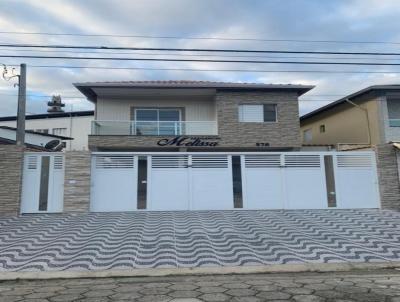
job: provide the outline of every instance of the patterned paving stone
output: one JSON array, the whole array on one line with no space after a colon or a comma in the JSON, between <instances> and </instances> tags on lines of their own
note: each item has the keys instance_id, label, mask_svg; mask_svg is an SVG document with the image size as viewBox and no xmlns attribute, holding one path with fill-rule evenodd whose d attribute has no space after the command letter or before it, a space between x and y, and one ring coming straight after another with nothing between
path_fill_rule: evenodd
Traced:
<instances>
[{"instance_id":1,"label":"patterned paving stone","mask_svg":"<svg viewBox=\"0 0 400 302\"><path fill-rule=\"evenodd\" d=\"M254 297L235 297L230 301L235 302L259 302L263 301L259 298L252 296Z\"/></svg>"},{"instance_id":2,"label":"patterned paving stone","mask_svg":"<svg viewBox=\"0 0 400 302\"><path fill-rule=\"evenodd\" d=\"M296 295L292 297L293 300L297 302L322 302L326 300L318 296L312 295Z\"/></svg>"},{"instance_id":3,"label":"patterned paving stone","mask_svg":"<svg viewBox=\"0 0 400 302\"><path fill-rule=\"evenodd\" d=\"M359 271L347 273L303 273L281 274L238 275L167 277L110 278L98 279L52 280L29 280L0 282L0 301L15 302L19 301L36 302L71 301L87 302L146 301L202 302L213 301L260 302L262 301L321 302L345 301L350 302L384 302L397 301L400 296L400 272L396 270L387 270L385 271ZM319 280L321 283L314 283L320 287L328 285L335 287L330 290L314 290L303 286L298 280L307 280L305 286L314 285L309 280ZM225 288L224 285L241 284L249 284L250 288ZM263 285L250 285L255 279L265 281ZM208 286L198 287L200 282L209 282L204 285L215 284L215 286ZM369 289L360 285L366 284L378 286ZM209 283L214 281L220 284ZM121 288L126 290L121 293ZM383 282L389 284L378 284ZM295 283L296 287L292 287Z\"/></svg>"},{"instance_id":4,"label":"patterned paving stone","mask_svg":"<svg viewBox=\"0 0 400 302\"><path fill-rule=\"evenodd\" d=\"M298 295L308 295L313 293L315 291L310 289L304 288L295 288L289 287L291 288L284 288L282 291L289 294Z\"/></svg>"},{"instance_id":5,"label":"patterned paving stone","mask_svg":"<svg viewBox=\"0 0 400 302\"><path fill-rule=\"evenodd\" d=\"M244 296L251 296L256 294L257 292L254 290L249 289L245 289L241 288L243 289L231 289L225 292L225 294L232 296L237 296L235 297Z\"/></svg>"},{"instance_id":6,"label":"patterned paving stone","mask_svg":"<svg viewBox=\"0 0 400 302\"><path fill-rule=\"evenodd\" d=\"M366 209L364 210L312 210L236 211L172 212L90 213L79 215L62 214L58 215L45 214L8 218L0 217L0 271L35 271L90 270L175 267L224 266L270 264L303 263L379 262L400 261L400 212ZM319 282L311 280L310 285Z\"/></svg>"},{"instance_id":7,"label":"patterned paving stone","mask_svg":"<svg viewBox=\"0 0 400 302\"><path fill-rule=\"evenodd\" d=\"M289 294L277 291L273 291L269 292L261 292L255 296L257 296L257 297L269 300L279 300L290 299L291 297L291 295Z\"/></svg>"},{"instance_id":8,"label":"patterned paving stone","mask_svg":"<svg viewBox=\"0 0 400 302\"><path fill-rule=\"evenodd\" d=\"M169 287L170 290L183 291L188 291L197 289L199 286L191 284L177 284Z\"/></svg>"},{"instance_id":9,"label":"patterned paving stone","mask_svg":"<svg viewBox=\"0 0 400 302\"><path fill-rule=\"evenodd\" d=\"M182 290L184 291L174 291L169 294L169 296L176 298L193 298L197 297L202 294L201 293L196 291L186 290Z\"/></svg>"},{"instance_id":10,"label":"patterned paving stone","mask_svg":"<svg viewBox=\"0 0 400 302\"><path fill-rule=\"evenodd\" d=\"M199 292L204 293L218 293L222 292L227 291L227 289L223 287L213 286L209 286L207 287L201 287L197 289Z\"/></svg>"},{"instance_id":11,"label":"patterned paving stone","mask_svg":"<svg viewBox=\"0 0 400 302\"><path fill-rule=\"evenodd\" d=\"M204 294L199 297L199 299L204 300L202 301L217 302L223 301L227 301L231 298L229 296L222 293L213 293L209 294Z\"/></svg>"},{"instance_id":12,"label":"patterned paving stone","mask_svg":"<svg viewBox=\"0 0 400 302\"><path fill-rule=\"evenodd\" d=\"M148 296L143 296L139 298L136 299L136 301L143 302L164 302L172 300L172 298L168 296L164 295L150 295Z\"/></svg>"}]
</instances>

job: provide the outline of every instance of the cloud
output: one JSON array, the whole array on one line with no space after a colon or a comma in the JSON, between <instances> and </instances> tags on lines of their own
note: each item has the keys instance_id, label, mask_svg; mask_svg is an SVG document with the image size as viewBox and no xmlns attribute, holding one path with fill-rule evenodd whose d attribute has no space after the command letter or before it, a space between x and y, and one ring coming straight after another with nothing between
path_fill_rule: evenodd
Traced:
<instances>
[{"instance_id":1,"label":"cloud","mask_svg":"<svg viewBox=\"0 0 400 302\"><path fill-rule=\"evenodd\" d=\"M288 39L304 40L385 41L400 42L400 19L397 15L400 10L400 1L356 0L335 0L331 1L309 0L286 1L268 0L241 1L237 0L168 0L145 0L125 1L87 0L83 1L43 0L2 0L0 4L0 31L52 32L170 36ZM28 67L28 90L31 95L49 96L53 94L61 94L66 102L74 105L74 110L92 108L91 104L72 86L72 82L91 81L174 79L263 82L274 83L300 83L317 85L315 89L301 97L300 112L305 113L338 98L373 84L400 83L398 74L336 74L332 73L220 72L206 72L130 70L58 69ZM0 34L0 41L6 43L25 43L162 47L189 47L293 50L380 51L397 51L398 45L382 44L358 44L282 42L164 39L24 35ZM0 58L0 62L18 65L23 61L31 65L73 65L119 67L218 69L307 70L358 70L399 70L394 67L321 66L268 64L260 65L220 63L135 62L34 59L22 59ZM16 114L16 89L8 82L0 81L0 116ZM33 112L45 112L47 98L29 96L27 108ZM0 54L13 54L32 53L7 49L0 48ZM32 52L41 55L50 55L52 52ZM310 60L318 60L306 55L298 55ZM58 52L59 55L70 55L70 52ZM145 57L137 52L130 56ZM66 98L79 95L83 98ZM89 56L73 52L77 56ZM336 95L332 96L316 96L312 95Z\"/></svg>"}]
</instances>

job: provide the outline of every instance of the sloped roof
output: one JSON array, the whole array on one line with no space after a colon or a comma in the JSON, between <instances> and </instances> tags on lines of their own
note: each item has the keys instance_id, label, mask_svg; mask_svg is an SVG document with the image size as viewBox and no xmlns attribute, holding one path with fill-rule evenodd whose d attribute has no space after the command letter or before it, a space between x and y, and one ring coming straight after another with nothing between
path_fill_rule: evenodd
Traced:
<instances>
[{"instance_id":1,"label":"sloped roof","mask_svg":"<svg viewBox=\"0 0 400 302\"><path fill-rule=\"evenodd\" d=\"M354 93L346 96L336 101L330 103L317 109L306 114L300 117L300 121L304 121L308 119L326 111L346 102L346 100L349 100L354 99L361 96L373 91L381 91L400 90L400 84L395 84L393 85L376 85L370 86Z\"/></svg>"},{"instance_id":2,"label":"sloped roof","mask_svg":"<svg viewBox=\"0 0 400 302\"><path fill-rule=\"evenodd\" d=\"M169 80L167 81L124 81L102 82L90 82L74 83L73 85L87 97L92 101L96 96L96 94L92 88L147 88L153 88L158 89L163 88L167 89L174 88L178 89L182 88L215 89L244 90L296 90L299 95L303 94L315 87L311 85L280 84L250 83L228 82L204 81L176 80Z\"/></svg>"}]
</instances>

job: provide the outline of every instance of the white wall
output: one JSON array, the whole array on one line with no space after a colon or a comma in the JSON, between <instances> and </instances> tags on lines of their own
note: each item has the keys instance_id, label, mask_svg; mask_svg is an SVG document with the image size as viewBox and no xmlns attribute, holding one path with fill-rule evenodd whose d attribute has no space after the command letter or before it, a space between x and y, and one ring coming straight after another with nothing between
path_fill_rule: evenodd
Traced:
<instances>
[{"instance_id":1,"label":"white wall","mask_svg":"<svg viewBox=\"0 0 400 302\"><path fill-rule=\"evenodd\" d=\"M38 134L29 133L25 133L25 142L32 145L44 147L49 142L55 139L54 137L46 136ZM17 130L0 128L0 137L6 139L15 141L16 139L16 131Z\"/></svg>"},{"instance_id":2,"label":"white wall","mask_svg":"<svg viewBox=\"0 0 400 302\"><path fill-rule=\"evenodd\" d=\"M191 98L189 99L164 99L160 100L154 99L132 100L122 99L98 99L96 109L97 116L96 120L108 121L123 120L127 121L131 119L131 107L185 107L185 120L190 121L216 121L216 113L215 102L213 99L199 98Z\"/></svg>"},{"instance_id":3,"label":"white wall","mask_svg":"<svg viewBox=\"0 0 400 302\"><path fill-rule=\"evenodd\" d=\"M91 121L95 118L92 116L78 116L73 118L67 117L38 119L30 120L26 120L26 129L29 130L45 129L49 129L49 134L53 134L52 130L55 128L67 128L66 132L63 136L71 137L75 139L67 142L67 146L66 150L88 150L88 136L91 131ZM16 121L0 121L0 126L5 126L16 127Z\"/></svg>"}]
</instances>

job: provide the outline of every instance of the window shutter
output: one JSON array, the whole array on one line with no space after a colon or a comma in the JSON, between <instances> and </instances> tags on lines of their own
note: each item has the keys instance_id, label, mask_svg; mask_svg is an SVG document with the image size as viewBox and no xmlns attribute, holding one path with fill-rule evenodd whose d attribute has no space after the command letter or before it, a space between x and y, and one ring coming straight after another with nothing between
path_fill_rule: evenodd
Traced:
<instances>
[{"instance_id":1,"label":"window shutter","mask_svg":"<svg viewBox=\"0 0 400 302\"><path fill-rule=\"evenodd\" d=\"M240 105L239 108L239 121L242 122L263 122L264 120L264 114L263 105Z\"/></svg>"}]
</instances>

